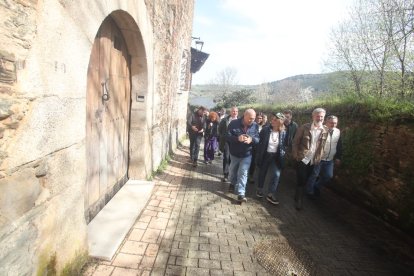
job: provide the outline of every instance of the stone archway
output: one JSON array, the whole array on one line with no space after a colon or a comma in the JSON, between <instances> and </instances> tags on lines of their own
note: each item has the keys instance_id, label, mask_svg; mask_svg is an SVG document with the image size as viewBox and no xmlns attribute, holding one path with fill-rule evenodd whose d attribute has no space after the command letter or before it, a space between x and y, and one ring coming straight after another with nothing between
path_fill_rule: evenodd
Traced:
<instances>
[{"instance_id":1,"label":"stone archway","mask_svg":"<svg viewBox=\"0 0 414 276\"><path fill-rule=\"evenodd\" d=\"M148 89L145 50L140 32L135 22L130 15L123 11L115 11L103 21L95 38L91 53L88 70L86 120L86 155L87 173L85 203L85 215L87 223L96 215L127 181L130 176L131 162L133 167L145 165L144 159L146 155L145 146L138 154L134 152L131 157L131 140L136 141L136 132L143 136L144 132L135 127L137 119L141 123L146 121L145 111L141 116L136 116L137 104L141 110L146 110L146 101L137 103L136 99L140 96L145 99Z\"/></svg>"},{"instance_id":2,"label":"stone archway","mask_svg":"<svg viewBox=\"0 0 414 276\"><path fill-rule=\"evenodd\" d=\"M129 60L128 50L122 34L114 21L111 17L107 17L102 24L95 38L90 58L88 70L86 120L87 195L87 208L89 212L88 216L93 216L105 203L105 196L113 190L117 190L127 181L128 156L129 122L131 94Z\"/></svg>"}]
</instances>

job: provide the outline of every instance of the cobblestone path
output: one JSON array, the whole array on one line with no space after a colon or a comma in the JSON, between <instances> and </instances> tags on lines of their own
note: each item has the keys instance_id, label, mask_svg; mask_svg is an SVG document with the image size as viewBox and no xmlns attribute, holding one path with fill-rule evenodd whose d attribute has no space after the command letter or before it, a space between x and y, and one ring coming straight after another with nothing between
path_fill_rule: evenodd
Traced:
<instances>
[{"instance_id":1,"label":"cobblestone path","mask_svg":"<svg viewBox=\"0 0 414 276\"><path fill-rule=\"evenodd\" d=\"M395 231L391 231L371 215L342 199L327 189L322 190L321 198L316 201L307 200L302 211L295 211L293 197L295 182L295 173L288 169L284 172L279 189L279 198L280 204L276 206L254 196L254 184L249 185L246 204L240 205L235 201L236 196L228 192L228 183L221 183L221 160L218 156L211 165L201 164L194 169L188 161L188 146L183 146L177 150L165 171L154 178L156 185L150 200L111 262L99 261L92 261L85 270L84 275L92 276L111 275L279 275L294 273L301 275L414 275L414 253L412 241Z\"/></svg>"}]
</instances>

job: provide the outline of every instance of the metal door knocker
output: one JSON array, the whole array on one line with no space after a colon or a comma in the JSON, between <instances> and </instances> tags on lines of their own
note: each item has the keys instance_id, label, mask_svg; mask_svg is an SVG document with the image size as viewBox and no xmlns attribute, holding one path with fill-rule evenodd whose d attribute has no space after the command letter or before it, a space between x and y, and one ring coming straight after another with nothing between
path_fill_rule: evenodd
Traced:
<instances>
[{"instance_id":1,"label":"metal door knocker","mask_svg":"<svg viewBox=\"0 0 414 276\"><path fill-rule=\"evenodd\" d=\"M103 92L102 96L102 100L104 101L108 101L110 97L109 94L108 84L109 78L108 78L103 82L101 83L102 87L102 92Z\"/></svg>"}]
</instances>

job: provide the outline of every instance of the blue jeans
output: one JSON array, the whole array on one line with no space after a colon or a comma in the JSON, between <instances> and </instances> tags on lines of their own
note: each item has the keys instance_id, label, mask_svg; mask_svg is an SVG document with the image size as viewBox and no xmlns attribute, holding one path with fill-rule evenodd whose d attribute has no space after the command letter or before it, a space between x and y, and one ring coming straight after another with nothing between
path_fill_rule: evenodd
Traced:
<instances>
[{"instance_id":1,"label":"blue jeans","mask_svg":"<svg viewBox=\"0 0 414 276\"><path fill-rule=\"evenodd\" d=\"M275 156L271 154L266 153L265 159L264 159L263 163L260 168L258 182L258 191L263 192L263 189L266 178L267 173L269 172L270 174L270 180L268 189L268 193L271 193L273 196L273 198L276 198L276 192L279 182L281 172L281 168L277 166Z\"/></svg>"},{"instance_id":2,"label":"blue jeans","mask_svg":"<svg viewBox=\"0 0 414 276\"><path fill-rule=\"evenodd\" d=\"M319 190L322 186L327 184L333 177L334 162L333 160L329 161L323 161L323 160L317 165L315 165L311 175L310 176L307 182L307 193L310 194L314 194L314 192L315 188ZM319 180L318 178L319 175Z\"/></svg>"},{"instance_id":3,"label":"blue jeans","mask_svg":"<svg viewBox=\"0 0 414 276\"><path fill-rule=\"evenodd\" d=\"M190 156L192 161L197 161L198 159L200 147L201 142L203 135L198 133L190 133L189 137L190 139Z\"/></svg>"},{"instance_id":4,"label":"blue jeans","mask_svg":"<svg viewBox=\"0 0 414 276\"><path fill-rule=\"evenodd\" d=\"M240 158L230 154L231 164L230 162L229 174L229 178L230 182L234 185L235 189L235 193L238 195L244 196L246 191L246 186L248 175L249 168L251 163L251 156L243 157L245 158Z\"/></svg>"}]
</instances>

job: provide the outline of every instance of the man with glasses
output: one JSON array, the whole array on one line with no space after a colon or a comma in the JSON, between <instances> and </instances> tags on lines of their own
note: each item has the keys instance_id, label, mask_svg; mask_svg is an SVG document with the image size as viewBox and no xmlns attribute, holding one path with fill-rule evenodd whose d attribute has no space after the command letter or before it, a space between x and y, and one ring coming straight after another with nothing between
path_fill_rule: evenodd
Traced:
<instances>
[{"instance_id":1,"label":"man with glasses","mask_svg":"<svg viewBox=\"0 0 414 276\"><path fill-rule=\"evenodd\" d=\"M315 165L312 173L308 180L307 185L307 194L313 199L320 196L320 188L325 185L329 183L333 177L334 165L339 166L341 161L342 151L342 143L340 134L340 130L337 128L338 119L335 115L331 115L326 118L326 125L329 129L327 139L323 151L321 162L317 165Z\"/></svg>"},{"instance_id":2,"label":"man with glasses","mask_svg":"<svg viewBox=\"0 0 414 276\"><path fill-rule=\"evenodd\" d=\"M307 123L299 127L293 140L292 147L292 151L293 157L296 161L297 173L297 184L295 196L295 208L300 211L303 207L303 197L306 184L313 171L315 165L319 164L322 158L323 150L324 149L328 134L328 129L323 123L326 112L324 108L315 108L312 113L312 123Z\"/></svg>"}]
</instances>

